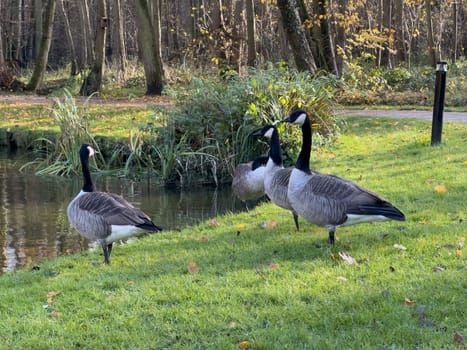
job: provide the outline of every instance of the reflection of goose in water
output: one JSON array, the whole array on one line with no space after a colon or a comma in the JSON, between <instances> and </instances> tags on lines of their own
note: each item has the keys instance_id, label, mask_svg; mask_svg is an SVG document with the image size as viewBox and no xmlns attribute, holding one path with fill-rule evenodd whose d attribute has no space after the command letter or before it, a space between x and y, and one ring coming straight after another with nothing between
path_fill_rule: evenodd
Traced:
<instances>
[{"instance_id":1,"label":"reflection of goose in water","mask_svg":"<svg viewBox=\"0 0 467 350\"><path fill-rule=\"evenodd\" d=\"M103 249L104 255L104 263L109 264L109 259L112 249L113 242L130 237L138 233L141 229L151 231L162 231L160 227L154 224L146 214L132 205L120 196L116 194L104 192L94 192L94 186L91 177L89 166L89 158L93 156L95 152L93 148L87 144L82 144L80 151L80 157L82 168L84 183L81 191L69 204L67 210L68 217L72 227L76 229L82 236L88 239L97 241Z\"/></svg>"},{"instance_id":2,"label":"reflection of goose in water","mask_svg":"<svg viewBox=\"0 0 467 350\"><path fill-rule=\"evenodd\" d=\"M310 171L309 165L312 141L312 135L310 121L307 113L302 110L295 110L283 121L301 125L303 142L300 153L290 177L288 189L288 197L292 206L298 214L310 222L320 226L324 226L328 229L330 245L334 243L334 234L337 227L351 225L366 222L392 220L404 221L405 217L403 213L391 204L383 199L379 195L360 186L349 180L336 176Z\"/></svg>"}]
</instances>

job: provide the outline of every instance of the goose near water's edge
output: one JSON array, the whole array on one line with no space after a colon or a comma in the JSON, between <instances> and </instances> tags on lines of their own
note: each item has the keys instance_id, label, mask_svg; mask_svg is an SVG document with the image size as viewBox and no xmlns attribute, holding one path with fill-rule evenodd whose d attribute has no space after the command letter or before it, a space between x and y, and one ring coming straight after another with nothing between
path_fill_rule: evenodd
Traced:
<instances>
[{"instance_id":1,"label":"goose near water's edge","mask_svg":"<svg viewBox=\"0 0 467 350\"><path fill-rule=\"evenodd\" d=\"M232 191L241 201L255 200L261 197L265 194L264 187L264 175L265 167L268 157L264 156L260 156L253 161L246 163L242 163L237 166L232 181Z\"/></svg>"},{"instance_id":2,"label":"goose near water's edge","mask_svg":"<svg viewBox=\"0 0 467 350\"><path fill-rule=\"evenodd\" d=\"M286 168L283 167L282 153L281 152L279 135L276 127L272 125L266 125L254 134L256 136L263 136L270 140L270 145L269 158L267 162L264 177L264 189L266 194L272 202L280 207L290 211L292 213L297 231L299 230L298 215L292 207L288 199L287 193L289 180L292 169L292 167Z\"/></svg>"},{"instance_id":3,"label":"goose near water's edge","mask_svg":"<svg viewBox=\"0 0 467 350\"><path fill-rule=\"evenodd\" d=\"M89 158L93 156L95 152L93 148L87 144L83 144L80 149L80 157L84 182L82 189L74 199L69 204L67 210L68 219L72 227L81 235L87 239L97 241L103 250L104 256L104 264L110 264L109 258L112 250L113 242L131 237L141 232L141 230L154 231L161 231L162 228L154 224L150 218L140 209L135 207L120 196L116 194L104 192L95 192L89 167Z\"/></svg>"},{"instance_id":4,"label":"goose near water's edge","mask_svg":"<svg viewBox=\"0 0 467 350\"><path fill-rule=\"evenodd\" d=\"M334 244L336 228L366 222L391 220L404 221L405 217L402 212L377 194L366 189L349 180L334 175L324 174L310 170L310 157L312 141L311 125L308 114L302 110L294 110L284 121L302 126L302 146L294 168L291 173L287 192L290 203L296 212L310 222L317 225L326 227L328 231L330 244Z\"/></svg>"}]
</instances>

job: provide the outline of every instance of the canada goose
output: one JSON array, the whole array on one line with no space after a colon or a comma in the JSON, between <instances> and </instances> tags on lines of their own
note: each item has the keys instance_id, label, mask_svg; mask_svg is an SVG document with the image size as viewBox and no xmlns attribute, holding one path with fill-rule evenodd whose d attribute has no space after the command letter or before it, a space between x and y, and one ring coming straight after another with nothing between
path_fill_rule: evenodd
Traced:
<instances>
[{"instance_id":1,"label":"canada goose","mask_svg":"<svg viewBox=\"0 0 467 350\"><path fill-rule=\"evenodd\" d=\"M298 216L292 207L287 196L287 192L290 175L292 171L293 167L284 168L281 151L278 131L276 127L272 125L267 125L253 135L267 137L270 141L269 159L266 165L266 168L264 176L264 188L265 192L272 202L279 206L292 212L297 232L299 229Z\"/></svg>"},{"instance_id":2,"label":"canada goose","mask_svg":"<svg viewBox=\"0 0 467 350\"><path fill-rule=\"evenodd\" d=\"M74 199L69 204L67 210L68 219L72 227L78 231L80 235L88 239L97 241L103 249L104 257L104 263L109 264L109 259L112 249L113 242L133 236L141 229L151 231L160 231L163 229L154 224L148 216L143 212L129 203L123 198L117 194L102 192L94 192L94 186L91 177L89 166L89 158L93 156L95 152L93 148L87 144L83 144L80 149L80 157L84 182L82 189Z\"/></svg>"},{"instance_id":3,"label":"canada goose","mask_svg":"<svg viewBox=\"0 0 467 350\"><path fill-rule=\"evenodd\" d=\"M232 191L241 201L253 200L257 199L264 195L264 177L265 165L268 159L266 156L260 156L253 161L246 163L241 163L236 167L234 176L232 182Z\"/></svg>"},{"instance_id":4,"label":"canada goose","mask_svg":"<svg viewBox=\"0 0 467 350\"><path fill-rule=\"evenodd\" d=\"M391 220L405 221L405 217L403 213L391 204L383 199L378 195L358 185L351 181L337 176L315 172L311 172L309 166L312 141L312 135L310 121L307 113L302 110L295 110L283 121L300 125L302 130L302 147L289 181L288 192L288 197L292 206L296 212L310 222L327 228L329 235L329 243L334 245L334 234L337 227L351 225L365 222Z\"/></svg>"}]
</instances>

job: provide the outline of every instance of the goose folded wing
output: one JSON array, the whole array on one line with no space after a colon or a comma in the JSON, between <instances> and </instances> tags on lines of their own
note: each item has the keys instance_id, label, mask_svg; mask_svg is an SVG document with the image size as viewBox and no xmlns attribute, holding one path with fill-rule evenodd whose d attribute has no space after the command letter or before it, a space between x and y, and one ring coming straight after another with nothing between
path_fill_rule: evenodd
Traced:
<instances>
[{"instance_id":1,"label":"goose folded wing","mask_svg":"<svg viewBox=\"0 0 467 350\"><path fill-rule=\"evenodd\" d=\"M141 225L151 220L140 209L136 208L120 196L113 194L102 192L91 192L84 195L80 198L79 206L81 210L84 210L95 215L101 216L108 225Z\"/></svg>"},{"instance_id":2,"label":"goose folded wing","mask_svg":"<svg viewBox=\"0 0 467 350\"><path fill-rule=\"evenodd\" d=\"M360 186L349 180L333 175L328 175L330 176L328 180L330 188L334 188L333 195L336 200L344 202L346 206L346 214L363 215L379 215L384 216L390 219L403 221L405 218L404 214L398 209L377 194L367 189Z\"/></svg>"}]
</instances>

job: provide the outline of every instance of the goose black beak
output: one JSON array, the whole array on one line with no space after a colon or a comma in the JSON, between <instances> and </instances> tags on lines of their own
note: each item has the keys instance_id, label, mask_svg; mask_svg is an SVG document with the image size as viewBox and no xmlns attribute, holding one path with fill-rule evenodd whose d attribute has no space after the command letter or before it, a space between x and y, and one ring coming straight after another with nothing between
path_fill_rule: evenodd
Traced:
<instances>
[{"instance_id":1,"label":"goose black beak","mask_svg":"<svg viewBox=\"0 0 467 350\"><path fill-rule=\"evenodd\" d=\"M262 136L262 129L260 129L256 131L252 134L252 136L256 136L257 137Z\"/></svg>"}]
</instances>

